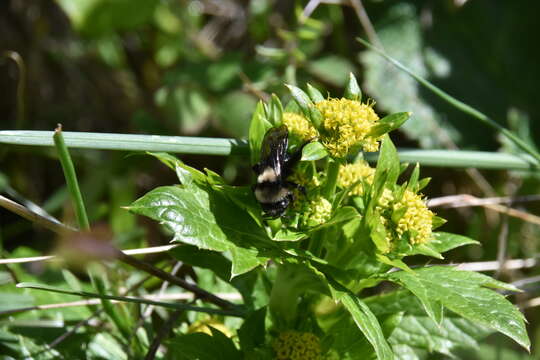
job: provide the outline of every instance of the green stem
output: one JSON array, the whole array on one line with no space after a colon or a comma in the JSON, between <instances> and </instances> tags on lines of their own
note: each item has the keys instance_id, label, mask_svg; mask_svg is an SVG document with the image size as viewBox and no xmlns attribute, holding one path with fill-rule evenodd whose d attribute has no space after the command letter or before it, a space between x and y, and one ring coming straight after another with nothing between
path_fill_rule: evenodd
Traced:
<instances>
[{"instance_id":1,"label":"green stem","mask_svg":"<svg viewBox=\"0 0 540 360\"><path fill-rule=\"evenodd\" d=\"M249 155L249 148L247 142L243 140L224 138L189 137L179 136L141 135L104 133L76 132L63 132L66 144L71 148L84 148L108 150L139 151L166 152L211 155ZM4 130L0 132L0 143L24 145L54 146L51 137L53 133L49 131L36 131L20 130L16 131Z\"/></svg>"},{"instance_id":2,"label":"green stem","mask_svg":"<svg viewBox=\"0 0 540 360\"><path fill-rule=\"evenodd\" d=\"M370 49L383 57L392 64L412 77L435 94L453 106L465 113L468 114L501 133L513 142L521 149L532 156L536 160L536 164L540 164L540 154L528 144L512 132L497 123L486 115L472 107L455 98L416 74L399 62L388 55L383 51L375 47L363 39L357 38L357 40Z\"/></svg>"},{"instance_id":3,"label":"green stem","mask_svg":"<svg viewBox=\"0 0 540 360\"><path fill-rule=\"evenodd\" d=\"M163 152L228 156L229 155L249 155L249 149L245 141L232 139L144 135L74 132L62 132L67 146L71 148L81 148L111 150ZM418 163L425 166L450 167L457 168L473 168L512 170L531 170L535 168L533 158L525 154L519 156L503 153L455 150L398 149L400 161L408 163ZM49 131L21 131L0 130L0 143L22 145L45 146L53 146L54 142L52 138L53 132ZM378 155L374 153L366 153L364 157L370 161L375 161Z\"/></svg>"},{"instance_id":4,"label":"green stem","mask_svg":"<svg viewBox=\"0 0 540 360\"><path fill-rule=\"evenodd\" d=\"M69 191L75 207L75 212L79 228L83 230L89 230L90 228L82 196L79 187L74 166L62 135L62 127L60 123L55 130L53 137L54 141L59 157Z\"/></svg>"},{"instance_id":5,"label":"green stem","mask_svg":"<svg viewBox=\"0 0 540 360\"><path fill-rule=\"evenodd\" d=\"M342 161L335 159L330 159L327 166L326 173L326 181L323 188L322 187L321 195L331 202L333 198L335 193L335 192L339 170Z\"/></svg>"},{"instance_id":6,"label":"green stem","mask_svg":"<svg viewBox=\"0 0 540 360\"><path fill-rule=\"evenodd\" d=\"M218 315L241 317L246 315L240 310L225 310L210 308L206 308L182 304L183 303L173 303L156 301L140 298L121 296L105 295L83 291L71 291L38 284L26 283L19 283L15 286L19 288L28 288L45 291L60 293L89 298L96 298L143 304L153 305L168 308L179 310L194 311Z\"/></svg>"}]
</instances>

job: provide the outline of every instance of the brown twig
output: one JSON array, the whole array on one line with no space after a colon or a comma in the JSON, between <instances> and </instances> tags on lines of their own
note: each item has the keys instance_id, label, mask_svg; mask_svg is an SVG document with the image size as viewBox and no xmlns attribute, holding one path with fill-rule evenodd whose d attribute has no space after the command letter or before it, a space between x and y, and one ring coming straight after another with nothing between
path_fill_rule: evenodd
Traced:
<instances>
[{"instance_id":1,"label":"brown twig","mask_svg":"<svg viewBox=\"0 0 540 360\"><path fill-rule=\"evenodd\" d=\"M127 255L118 249L114 248L111 244L111 248L116 254L116 258L124 263L164 280L183 288L194 293L199 298L214 304L224 309L233 309L237 307L235 304L221 298L205 290L178 277L172 275L146 262L137 259L129 255Z\"/></svg>"},{"instance_id":2,"label":"brown twig","mask_svg":"<svg viewBox=\"0 0 540 360\"><path fill-rule=\"evenodd\" d=\"M166 337L168 333L170 333L174 325L178 320L183 311L177 310L171 314L169 319L165 322L156 335L153 340L151 344L145 357L145 360L153 360L162 341L162 339Z\"/></svg>"},{"instance_id":3,"label":"brown twig","mask_svg":"<svg viewBox=\"0 0 540 360\"><path fill-rule=\"evenodd\" d=\"M540 199L537 195L533 195L513 197L503 197L480 199L468 194L463 194L430 199L427 203L428 207L443 207L453 208L477 206L481 206L510 216L519 218L524 221L540 225L540 217L536 215L532 214L506 206L500 205L500 203L513 203L529 201L538 201Z\"/></svg>"}]
</instances>

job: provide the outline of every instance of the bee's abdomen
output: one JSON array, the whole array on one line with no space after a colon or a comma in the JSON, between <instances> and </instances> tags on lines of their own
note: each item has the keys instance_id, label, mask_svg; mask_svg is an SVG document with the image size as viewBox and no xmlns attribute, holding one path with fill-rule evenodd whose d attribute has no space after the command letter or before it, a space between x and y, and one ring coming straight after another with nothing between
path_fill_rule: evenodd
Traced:
<instances>
[{"instance_id":1,"label":"bee's abdomen","mask_svg":"<svg viewBox=\"0 0 540 360\"><path fill-rule=\"evenodd\" d=\"M270 204L277 203L281 201L291 194L290 190L283 186L278 183L264 182L256 185L254 193L256 198L260 203L265 204Z\"/></svg>"}]
</instances>

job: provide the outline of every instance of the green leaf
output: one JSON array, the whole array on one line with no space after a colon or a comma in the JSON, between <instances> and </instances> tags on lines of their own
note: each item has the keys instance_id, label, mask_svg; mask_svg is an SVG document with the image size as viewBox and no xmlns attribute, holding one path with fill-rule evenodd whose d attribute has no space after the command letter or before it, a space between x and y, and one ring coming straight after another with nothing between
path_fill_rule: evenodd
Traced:
<instances>
[{"instance_id":1,"label":"green leaf","mask_svg":"<svg viewBox=\"0 0 540 360\"><path fill-rule=\"evenodd\" d=\"M450 233L442 232L434 232L433 235L433 239L428 243L426 245L438 252L441 253L466 245L479 244L479 242L465 236Z\"/></svg>"},{"instance_id":2,"label":"green leaf","mask_svg":"<svg viewBox=\"0 0 540 360\"><path fill-rule=\"evenodd\" d=\"M314 87L308 83L307 86L307 92L310 98L313 102L313 103L317 103L324 100L325 99L318 89Z\"/></svg>"},{"instance_id":3,"label":"green leaf","mask_svg":"<svg viewBox=\"0 0 540 360\"><path fill-rule=\"evenodd\" d=\"M518 291L515 287L498 281L479 273L457 270L451 267L434 266L417 270L412 273L403 271L390 274L385 277L402 285L418 296L430 316L434 319L438 318L435 307L438 302L459 315L469 320L496 330L508 336L525 348L529 350L530 342L525 327L523 314L503 296L492 290L485 288L503 289L513 291Z\"/></svg>"},{"instance_id":4,"label":"green leaf","mask_svg":"<svg viewBox=\"0 0 540 360\"><path fill-rule=\"evenodd\" d=\"M483 339L493 331L472 321L459 317L453 313L449 312L438 326L426 313L418 299L407 290L399 290L391 292L366 298L365 302L377 317L387 317L393 314L404 314L401 322L396 326L388 340L392 347L397 359L426 359L428 352L437 352L451 356L452 351L464 347L472 348L478 346L477 341Z\"/></svg>"},{"instance_id":5,"label":"green leaf","mask_svg":"<svg viewBox=\"0 0 540 360\"><path fill-rule=\"evenodd\" d=\"M237 359L241 358L241 354L235 347L232 341L220 332L212 328L212 336L205 333L199 332L191 334L179 336L168 342L168 346L170 359L185 360L191 360L195 359L202 360L229 359Z\"/></svg>"},{"instance_id":6,"label":"green leaf","mask_svg":"<svg viewBox=\"0 0 540 360\"><path fill-rule=\"evenodd\" d=\"M258 249L272 247L272 243L263 228L259 227L252 217L227 198L222 192L212 189L204 190L191 182L183 186L170 186L157 188L148 193L128 207L131 212L149 217L167 226L174 234L173 241L181 242L204 249L218 251L231 251L233 265L232 276L238 275L266 262L266 258L259 256Z\"/></svg>"},{"instance_id":7,"label":"green leaf","mask_svg":"<svg viewBox=\"0 0 540 360\"><path fill-rule=\"evenodd\" d=\"M289 229L285 228L286 229L280 229L272 238L272 240L277 241L299 241L305 239L307 236L307 234L300 232L293 231Z\"/></svg>"},{"instance_id":8,"label":"green leaf","mask_svg":"<svg viewBox=\"0 0 540 360\"><path fill-rule=\"evenodd\" d=\"M286 85L289 90L290 91L293 98L296 102L304 114L308 117L309 117L310 111L310 107L312 107L313 103L310 98L304 91L297 87L292 85Z\"/></svg>"},{"instance_id":9,"label":"green leaf","mask_svg":"<svg viewBox=\"0 0 540 360\"><path fill-rule=\"evenodd\" d=\"M309 119L316 128L319 129L322 123L323 118L320 112L314 105L310 98L304 91L297 87L292 85L286 85L290 92L293 98L301 110L305 117Z\"/></svg>"},{"instance_id":10,"label":"green leaf","mask_svg":"<svg viewBox=\"0 0 540 360\"><path fill-rule=\"evenodd\" d=\"M266 117L264 106L263 102L259 102L256 107L251 119L248 138L249 142L251 164L255 164L259 162L260 155L262 142L265 134L272 126Z\"/></svg>"},{"instance_id":11,"label":"green leaf","mask_svg":"<svg viewBox=\"0 0 540 360\"><path fill-rule=\"evenodd\" d=\"M231 262L221 254L217 252L208 250L200 249L195 246L186 245L182 245L171 249L168 252L173 258L196 267L199 267L209 269L220 278L225 281L229 281L231 272Z\"/></svg>"},{"instance_id":12,"label":"green leaf","mask_svg":"<svg viewBox=\"0 0 540 360\"><path fill-rule=\"evenodd\" d=\"M394 355L384 336L382 329L377 319L366 304L358 297L347 289L334 281L330 280L329 283L333 299L336 301L340 301L352 316L356 324L374 348L379 360L394 359Z\"/></svg>"},{"instance_id":13,"label":"green leaf","mask_svg":"<svg viewBox=\"0 0 540 360\"><path fill-rule=\"evenodd\" d=\"M346 86L344 94L344 97L351 100L357 101L361 101L362 97L362 93L357 81L357 80L353 73L349 73L349 80Z\"/></svg>"},{"instance_id":14,"label":"green leaf","mask_svg":"<svg viewBox=\"0 0 540 360\"><path fill-rule=\"evenodd\" d=\"M265 329L266 307L264 307L253 312L247 316L244 322L238 331L238 335L240 343L241 349L245 352L256 348L264 344L265 338Z\"/></svg>"},{"instance_id":15,"label":"green leaf","mask_svg":"<svg viewBox=\"0 0 540 360\"><path fill-rule=\"evenodd\" d=\"M185 164L180 160L174 156L170 154L161 152L146 152L150 155L155 157L159 160L164 164L175 171L179 180L183 184L190 183L194 181L199 184L203 184L206 183L206 178L205 174L200 171Z\"/></svg>"},{"instance_id":16,"label":"green leaf","mask_svg":"<svg viewBox=\"0 0 540 360\"><path fill-rule=\"evenodd\" d=\"M399 113L395 113L387 116L380 120L376 125L372 127L368 135L374 137L379 137L383 135L400 127L404 123L408 120L412 113L410 112L401 112Z\"/></svg>"},{"instance_id":17,"label":"green leaf","mask_svg":"<svg viewBox=\"0 0 540 360\"><path fill-rule=\"evenodd\" d=\"M388 135L385 135L382 142L381 147L379 158L377 164L376 170L373 183L379 186L379 182L383 182L389 186L386 187L390 187L396 184L400 171L399 160L396 148L393 144Z\"/></svg>"},{"instance_id":18,"label":"green leaf","mask_svg":"<svg viewBox=\"0 0 540 360\"><path fill-rule=\"evenodd\" d=\"M422 359L425 357L418 355L423 351L430 353L434 352L446 355L452 358L454 357L453 350L465 347L470 348L474 348L478 346L477 341L492 333L485 328L465 319L456 317L447 317L438 325L433 322L429 317L409 314L403 317L400 323L394 330L388 340L399 360Z\"/></svg>"},{"instance_id":19,"label":"green leaf","mask_svg":"<svg viewBox=\"0 0 540 360\"><path fill-rule=\"evenodd\" d=\"M110 35L115 31L133 29L142 25L151 20L156 6L159 2L155 0L148 1L144 0L134 0L136 1L122 0L111 1L103 0L86 0L82 1L60 0L56 0L66 13L76 29L86 35L96 37Z\"/></svg>"},{"instance_id":20,"label":"green leaf","mask_svg":"<svg viewBox=\"0 0 540 360\"><path fill-rule=\"evenodd\" d=\"M283 107L280 100L279 99L275 94L272 94L270 102L268 106L267 117L267 118L273 126L273 127L277 127L281 125L282 123L283 111Z\"/></svg>"},{"instance_id":21,"label":"green leaf","mask_svg":"<svg viewBox=\"0 0 540 360\"><path fill-rule=\"evenodd\" d=\"M304 161L314 161L319 160L325 158L328 154L325 147L319 142L315 141L313 141L305 146L302 151L302 156L301 160Z\"/></svg>"},{"instance_id":22,"label":"green leaf","mask_svg":"<svg viewBox=\"0 0 540 360\"><path fill-rule=\"evenodd\" d=\"M417 193L418 182L420 171L420 167L418 163L417 162L412 173L407 182L407 189L415 193Z\"/></svg>"},{"instance_id":23,"label":"green leaf","mask_svg":"<svg viewBox=\"0 0 540 360\"><path fill-rule=\"evenodd\" d=\"M360 214L358 212L354 207L350 206L343 206L338 208L329 220L322 224L310 230L310 232L318 231L324 228L327 228L341 223L346 222L355 218L360 218Z\"/></svg>"}]
</instances>

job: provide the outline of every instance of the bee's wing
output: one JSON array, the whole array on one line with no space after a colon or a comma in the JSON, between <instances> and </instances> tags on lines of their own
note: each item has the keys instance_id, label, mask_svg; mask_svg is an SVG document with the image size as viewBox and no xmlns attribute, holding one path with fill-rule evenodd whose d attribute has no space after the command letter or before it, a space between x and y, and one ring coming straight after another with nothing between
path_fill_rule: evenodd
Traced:
<instances>
[{"instance_id":1,"label":"bee's wing","mask_svg":"<svg viewBox=\"0 0 540 360\"><path fill-rule=\"evenodd\" d=\"M282 167L286 159L288 142L288 131L287 126L283 125L279 127L269 129L266 133L263 140L261 150L261 160L260 164L262 168L267 167L271 167L275 172L277 177L281 177L282 171Z\"/></svg>"}]
</instances>

